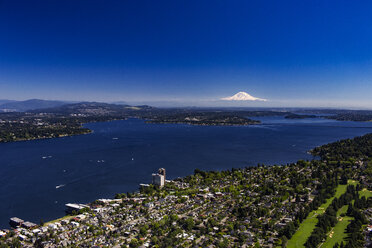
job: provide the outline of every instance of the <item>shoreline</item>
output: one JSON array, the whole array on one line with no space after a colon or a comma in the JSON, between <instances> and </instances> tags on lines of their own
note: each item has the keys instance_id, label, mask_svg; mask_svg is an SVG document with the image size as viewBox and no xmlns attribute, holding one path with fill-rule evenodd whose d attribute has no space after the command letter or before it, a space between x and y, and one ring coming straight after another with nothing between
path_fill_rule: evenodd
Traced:
<instances>
[{"instance_id":1,"label":"shoreline","mask_svg":"<svg viewBox=\"0 0 372 248\"><path fill-rule=\"evenodd\" d=\"M102 121L90 121L81 123L81 128L83 128L85 124L96 123L101 123L115 121L132 119L138 119L143 121L147 124L176 124L194 126L204 126L219 127L217 126L224 127L245 127L263 125L262 121L251 119L252 123L243 123L239 124L229 123L202 123L182 121L160 121L143 118L132 116L134 117L129 117L113 119ZM93 129L85 128L89 130L86 132L74 134L62 134L57 137L45 137L37 138L21 139L6 141L0 141L0 144L18 142L33 141L49 139L53 139L83 135L95 133ZM319 118L327 120L333 120L337 122L350 122L371 123L372 120L367 121L345 120L339 119L327 118L328 116L324 117L315 117L309 119ZM288 118L284 117L284 119L295 120L301 120L307 118ZM356 127L359 128L372 128L372 127ZM351 128L356 128L354 127L348 127Z\"/></svg>"},{"instance_id":2,"label":"shoreline","mask_svg":"<svg viewBox=\"0 0 372 248\"><path fill-rule=\"evenodd\" d=\"M165 169L159 169L159 173L151 176L164 176L163 181L152 181L161 186L150 185L141 187L140 192L117 193L113 199L98 199L87 204L65 204L67 215L37 225L12 217L13 230L5 230L5 242L17 240L23 245L33 245L38 242L44 242L45 234L49 238L48 242L56 247L62 245L115 245L125 246L134 243L148 247L152 245L169 243L168 237L174 230L178 230L171 243L185 247L192 247L195 242L199 247L211 244L218 245L221 232L226 242L232 244L238 242L240 247L244 244L251 246L257 242L264 245L274 244L278 245L289 240L294 234L302 230L293 223L300 223L313 211L324 210L323 204L325 199L330 205L340 188L346 189L346 184L350 182L354 184L351 190L363 192L363 196L371 197L371 180L363 176L363 172L368 163L371 146L363 146L372 143L372 133L352 139L352 143L332 142L312 150L314 155L319 154L320 158L309 161L301 160L287 164L275 165L260 165L249 167L233 168L219 171L212 169L211 171L195 169L194 173L165 182ZM249 233L254 239L238 240L242 232L229 232L235 228L233 223L237 223L241 231ZM349 177L337 173L341 166L353 167L355 173ZM330 163L350 149L357 151L344 158L340 158L339 163ZM352 199L361 195L352 193L352 198L343 198L342 206L347 206ZM356 208L365 209L365 199ZM286 229L294 227L293 233L287 235ZM293 180L307 178L298 184ZM317 230L311 227L309 235ZM72 234L84 234L83 238ZM305 208L310 208L306 213L301 210ZM356 163L348 164L349 159ZM343 144L340 149L337 144ZM355 182L359 182L356 188ZM266 225L271 221L272 225ZM286 237L282 236L281 231Z\"/></svg>"},{"instance_id":3,"label":"shoreline","mask_svg":"<svg viewBox=\"0 0 372 248\"><path fill-rule=\"evenodd\" d=\"M84 214L79 212L74 214L69 214L46 221L42 226L38 224L36 225L39 227L44 227L50 224L64 220L69 220L73 219L79 215ZM139 184L138 186L139 190L132 191L130 192L126 192L132 194L134 198L140 196L141 194L140 190L142 186ZM117 200L121 200L121 202L123 202L123 198L116 198L115 195L122 194L117 192L113 197L113 198L108 199L104 199L104 200L108 200L108 202L116 201ZM99 198L87 203L73 203L76 204L81 204L88 205L89 207L96 202L103 199ZM313 154L313 151L316 147L306 152L308 154L313 156L313 159L310 161L316 160L320 160L315 158L317 155ZM274 164L272 165L265 165L265 167L275 167L279 166L280 167L284 166L288 166L288 164ZM188 177L192 175L191 173L191 175L181 176L183 177L178 177L173 180L183 180ZM242 167L236 168L232 167L232 168L226 170L230 170L232 171L236 169L237 170L243 170L247 167ZM211 172L215 172L213 171L206 171L207 173ZM172 180L168 181L171 182L175 182ZM293 163L297 163L299 161L297 161ZM252 167L257 167L255 166L249 166ZM316 146L319 147L321 146Z\"/></svg>"},{"instance_id":4,"label":"shoreline","mask_svg":"<svg viewBox=\"0 0 372 248\"><path fill-rule=\"evenodd\" d=\"M317 146L308 151L306 153L313 156L314 157L315 155L311 152L316 148L320 146ZM284 166L285 165L287 164L280 164ZM185 175L184 177L188 176L189 175ZM240 167L241 170L243 167ZM87 133L85 134L89 134L91 133ZM358 136L354 136L354 138L356 137ZM270 165L268 166L272 166L274 165ZM231 167L228 169L232 169ZM98 123L100 122L95 122ZM313 158L316 159L318 158ZM49 220L52 221L54 220ZM136 119L138 119L137 117ZM109 120L108 122L110 122ZM103 121L102 123L104 123ZM87 124L89 124L88 122ZM90 201L89 203L91 203ZM57 218L58 220L58 217Z\"/></svg>"},{"instance_id":5,"label":"shoreline","mask_svg":"<svg viewBox=\"0 0 372 248\"><path fill-rule=\"evenodd\" d=\"M194 126L228 126L242 126L240 127L247 126L258 125L263 124L259 121L256 122L258 123L241 124L215 123L208 124L210 123L200 123L178 122L158 122L150 120L134 117L129 117L135 119L143 120L146 124L182 124ZM75 134L64 134L60 135L57 137L42 137L25 139L21 139L6 141L0 141L0 144L18 142L33 141L51 139L55 139L60 138L77 136L81 135L85 135L94 133L94 130L87 128L89 130L86 132ZM82 128L85 124L95 123L117 121L124 120L128 120L129 118L122 118L124 119L116 119L104 121L96 121L86 122L81 124Z\"/></svg>"},{"instance_id":6,"label":"shoreline","mask_svg":"<svg viewBox=\"0 0 372 248\"><path fill-rule=\"evenodd\" d=\"M40 140L55 139L69 137L84 135L90 134L95 132L94 131L89 129L89 131L84 133L74 134L69 134L61 135L57 137L45 137L37 138L23 139L8 141L0 141L0 144L10 143L19 142L36 141Z\"/></svg>"},{"instance_id":7,"label":"shoreline","mask_svg":"<svg viewBox=\"0 0 372 248\"><path fill-rule=\"evenodd\" d=\"M151 121L147 121L144 123L151 124L180 124L194 126L242 126L240 127L247 126L251 126L263 124L261 122L245 124L237 124L225 123L227 124L219 123L199 123L181 122L183 121L177 122L171 122Z\"/></svg>"}]
</instances>

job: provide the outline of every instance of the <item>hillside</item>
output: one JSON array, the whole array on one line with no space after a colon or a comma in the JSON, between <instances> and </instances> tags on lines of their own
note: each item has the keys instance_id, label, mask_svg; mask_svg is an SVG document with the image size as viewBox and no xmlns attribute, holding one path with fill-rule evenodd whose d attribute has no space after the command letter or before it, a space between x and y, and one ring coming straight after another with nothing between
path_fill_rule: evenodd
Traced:
<instances>
[{"instance_id":1,"label":"hillside","mask_svg":"<svg viewBox=\"0 0 372 248\"><path fill-rule=\"evenodd\" d=\"M46 108L51 108L59 106L61 106L67 103L68 102L58 101L43 100L37 99L29 99L31 100L19 101L9 101L1 103L1 100L0 103L0 111L7 112L22 112L30 110Z\"/></svg>"}]
</instances>

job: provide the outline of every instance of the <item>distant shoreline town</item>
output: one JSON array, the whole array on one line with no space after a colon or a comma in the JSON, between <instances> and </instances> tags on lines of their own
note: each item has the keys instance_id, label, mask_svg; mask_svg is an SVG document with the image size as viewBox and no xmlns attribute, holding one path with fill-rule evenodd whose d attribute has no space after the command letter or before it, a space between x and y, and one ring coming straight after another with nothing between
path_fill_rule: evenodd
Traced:
<instances>
[{"instance_id":1,"label":"distant shoreline town","mask_svg":"<svg viewBox=\"0 0 372 248\"><path fill-rule=\"evenodd\" d=\"M6 112L0 113L0 143L62 137L85 134L89 134L93 131L84 127L85 123L110 121L117 120L124 120L130 118L137 118L145 120L146 123L169 124L182 124L212 126L241 126L258 125L262 122L253 119L258 117L273 116L279 116L289 119L323 118L341 121L362 121L366 122L372 120L372 111L354 110L316 109L282 109L278 108L272 109L230 108L157 108L149 106L136 106L89 102L80 103L52 105L47 108L45 103L33 106L35 109L38 105L46 108L26 110L24 104L21 110L14 109L10 112Z\"/></svg>"}]
</instances>

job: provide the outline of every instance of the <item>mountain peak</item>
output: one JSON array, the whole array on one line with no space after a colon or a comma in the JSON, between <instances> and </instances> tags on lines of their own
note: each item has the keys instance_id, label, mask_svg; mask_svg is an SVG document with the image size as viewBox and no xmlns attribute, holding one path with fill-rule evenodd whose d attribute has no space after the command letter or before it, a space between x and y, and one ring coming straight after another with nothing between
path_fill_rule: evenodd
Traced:
<instances>
[{"instance_id":1,"label":"mountain peak","mask_svg":"<svg viewBox=\"0 0 372 248\"><path fill-rule=\"evenodd\" d=\"M267 101L266 99L258 98L251 95L246 92L243 92L241 91L230 97L221 98L221 100L232 101Z\"/></svg>"}]
</instances>

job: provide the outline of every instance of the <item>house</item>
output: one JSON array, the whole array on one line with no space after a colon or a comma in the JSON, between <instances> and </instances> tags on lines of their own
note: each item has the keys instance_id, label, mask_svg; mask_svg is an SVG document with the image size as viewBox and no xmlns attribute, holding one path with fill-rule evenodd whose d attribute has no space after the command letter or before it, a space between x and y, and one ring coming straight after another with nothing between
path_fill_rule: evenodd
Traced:
<instances>
[{"instance_id":1,"label":"house","mask_svg":"<svg viewBox=\"0 0 372 248\"><path fill-rule=\"evenodd\" d=\"M56 224L49 224L48 227L48 229L56 230L58 228Z\"/></svg>"},{"instance_id":2,"label":"house","mask_svg":"<svg viewBox=\"0 0 372 248\"><path fill-rule=\"evenodd\" d=\"M18 238L22 241L26 239L27 237L24 235L20 234L19 236L18 234Z\"/></svg>"},{"instance_id":3,"label":"house","mask_svg":"<svg viewBox=\"0 0 372 248\"><path fill-rule=\"evenodd\" d=\"M61 224L64 225L66 225L70 222L67 220L61 220Z\"/></svg>"},{"instance_id":4,"label":"house","mask_svg":"<svg viewBox=\"0 0 372 248\"><path fill-rule=\"evenodd\" d=\"M19 226L21 226L24 221L24 220L21 219L17 217L13 217L9 219L11 220L10 221L9 223L11 227L15 228Z\"/></svg>"},{"instance_id":5,"label":"house","mask_svg":"<svg viewBox=\"0 0 372 248\"><path fill-rule=\"evenodd\" d=\"M148 208L153 208L154 207L154 203L152 202L148 202L150 203L145 203L144 206Z\"/></svg>"},{"instance_id":6,"label":"house","mask_svg":"<svg viewBox=\"0 0 372 248\"><path fill-rule=\"evenodd\" d=\"M28 221L27 221L23 223L22 222L21 226L26 228L30 229L37 226L36 224Z\"/></svg>"}]
</instances>

